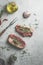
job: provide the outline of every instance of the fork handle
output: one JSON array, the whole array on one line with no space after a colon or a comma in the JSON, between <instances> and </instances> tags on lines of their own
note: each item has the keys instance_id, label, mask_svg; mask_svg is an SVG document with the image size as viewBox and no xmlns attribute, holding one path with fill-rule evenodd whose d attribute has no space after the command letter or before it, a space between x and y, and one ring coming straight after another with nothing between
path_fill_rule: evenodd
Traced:
<instances>
[{"instance_id":1,"label":"fork handle","mask_svg":"<svg viewBox=\"0 0 43 65\"><path fill-rule=\"evenodd\" d=\"M0 34L1 37L2 35L8 28L9 27L12 25L8 25Z\"/></svg>"},{"instance_id":2,"label":"fork handle","mask_svg":"<svg viewBox=\"0 0 43 65\"><path fill-rule=\"evenodd\" d=\"M0 34L0 37L6 30L5 28Z\"/></svg>"}]
</instances>

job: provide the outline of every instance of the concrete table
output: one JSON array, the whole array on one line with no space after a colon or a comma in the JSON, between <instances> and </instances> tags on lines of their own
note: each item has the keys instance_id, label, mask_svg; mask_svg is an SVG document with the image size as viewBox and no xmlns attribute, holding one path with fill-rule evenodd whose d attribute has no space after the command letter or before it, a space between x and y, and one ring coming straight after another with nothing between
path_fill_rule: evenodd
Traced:
<instances>
[{"instance_id":1,"label":"concrete table","mask_svg":"<svg viewBox=\"0 0 43 65\"><path fill-rule=\"evenodd\" d=\"M7 27L11 21L12 21L16 16L17 20L12 26L8 28L4 34L0 37L0 47L3 46L4 47L5 45L6 48L2 50L2 53L5 55L6 59L7 61L7 59L10 55L14 53L15 55L16 53L17 58L17 62L16 60L15 65L43 65L43 0L0 0L0 5L4 6L5 5L9 2L14 1L16 2L19 8L18 11L13 14L8 14L7 16L7 13L4 13L2 17L3 20L5 18L9 20L4 22L3 22L1 26L0 27L0 31L2 31L5 27L6 29L6 25ZM20 37L25 41L26 45L26 47L22 50L19 50L8 44L7 41L8 35L11 34L12 33ZM24 27L24 25L28 26L32 25L30 26L34 29L33 36L31 38L27 37L22 37L16 32L15 31L15 26L18 24L23 25ZM23 12L26 11L27 11L28 10L30 14L31 12L31 16L27 19L24 19L22 16ZM28 51L29 55L27 54L22 57L20 56L23 54L21 54L23 50L26 50L27 53ZM38 27L37 27L34 25L32 24L35 24L38 23ZM8 52L8 47L10 49Z\"/></svg>"}]
</instances>

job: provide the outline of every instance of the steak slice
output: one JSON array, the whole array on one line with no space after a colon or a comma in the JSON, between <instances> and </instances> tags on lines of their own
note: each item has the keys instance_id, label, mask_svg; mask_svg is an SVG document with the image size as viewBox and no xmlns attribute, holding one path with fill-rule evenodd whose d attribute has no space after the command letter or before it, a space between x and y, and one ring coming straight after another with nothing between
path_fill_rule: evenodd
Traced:
<instances>
[{"instance_id":1,"label":"steak slice","mask_svg":"<svg viewBox=\"0 0 43 65\"><path fill-rule=\"evenodd\" d=\"M18 25L17 24L15 28L16 32L17 32L24 37L31 37L33 33L31 29L31 28L26 27Z\"/></svg>"},{"instance_id":2,"label":"steak slice","mask_svg":"<svg viewBox=\"0 0 43 65\"><path fill-rule=\"evenodd\" d=\"M10 34L8 37L8 42L14 46L21 49L25 47L25 42L19 37L13 34Z\"/></svg>"}]
</instances>

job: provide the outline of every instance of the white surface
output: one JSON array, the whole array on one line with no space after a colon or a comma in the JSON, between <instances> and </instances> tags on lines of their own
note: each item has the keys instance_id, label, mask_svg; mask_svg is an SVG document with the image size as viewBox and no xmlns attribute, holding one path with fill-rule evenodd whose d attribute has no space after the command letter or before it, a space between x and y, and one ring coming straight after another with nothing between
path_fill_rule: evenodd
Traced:
<instances>
[{"instance_id":1,"label":"white surface","mask_svg":"<svg viewBox=\"0 0 43 65\"><path fill-rule=\"evenodd\" d=\"M20 57L20 53L22 50L21 51L20 50L18 50L13 47L14 48L10 47L11 49L10 51L3 50L3 53L6 55L7 58L10 54L15 53L15 51L18 57L18 62L15 63L15 65L43 65L43 0L14 0L18 4L18 7L19 7L18 11L11 15L6 16L6 15L2 15L5 16L6 18L8 18L9 21L5 23L5 22L2 24L2 27L0 27L1 30L6 27L7 23L9 24L12 19L14 18L17 17L18 21L14 25L7 29L6 32L2 35L2 37L0 37L0 46L6 46L9 47L9 46L6 41L7 41L7 38L10 33L13 33L17 35L20 36L21 38L26 42L26 48L25 49L28 49L28 51L30 53L30 56L28 56L26 60L25 59L23 60L23 58L22 59L23 61L22 62ZM36 22L34 21L37 18L38 20L37 22L39 23L38 28L37 30L34 30L33 36L30 38L28 37L28 38L23 38L23 37L21 37L19 34L15 32L14 28L16 24L20 24L23 25L26 24L26 26L29 26L30 23L34 24ZM31 15L30 18L27 19L24 19L22 18L22 14L24 11L29 10L30 13L31 13ZM3 0L4 1L0 0L0 3L1 5L5 5L6 4L6 1L8 3L7 0ZM35 13L37 14L37 16L32 15ZM13 1L13 0L9 0L9 1ZM6 24L4 25L4 24ZM9 22L9 23L8 23ZM33 26L32 27L33 27ZM26 58L26 57L25 58Z\"/></svg>"}]
</instances>

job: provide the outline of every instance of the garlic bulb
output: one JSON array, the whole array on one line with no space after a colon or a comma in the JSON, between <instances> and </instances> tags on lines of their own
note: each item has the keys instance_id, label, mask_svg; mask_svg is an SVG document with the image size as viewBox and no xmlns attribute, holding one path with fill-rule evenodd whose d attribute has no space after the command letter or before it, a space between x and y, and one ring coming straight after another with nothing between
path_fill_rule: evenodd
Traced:
<instances>
[{"instance_id":1,"label":"garlic bulb","mask_svg":"<svg viewBox=\"0 0 43 65\"><path fill-rule=\"evenodd\" d=\"M23 12L23 16L24 18L28 18L30 15L29 11L25 11L27 12Z\"/></svg>"}]
</instances>

